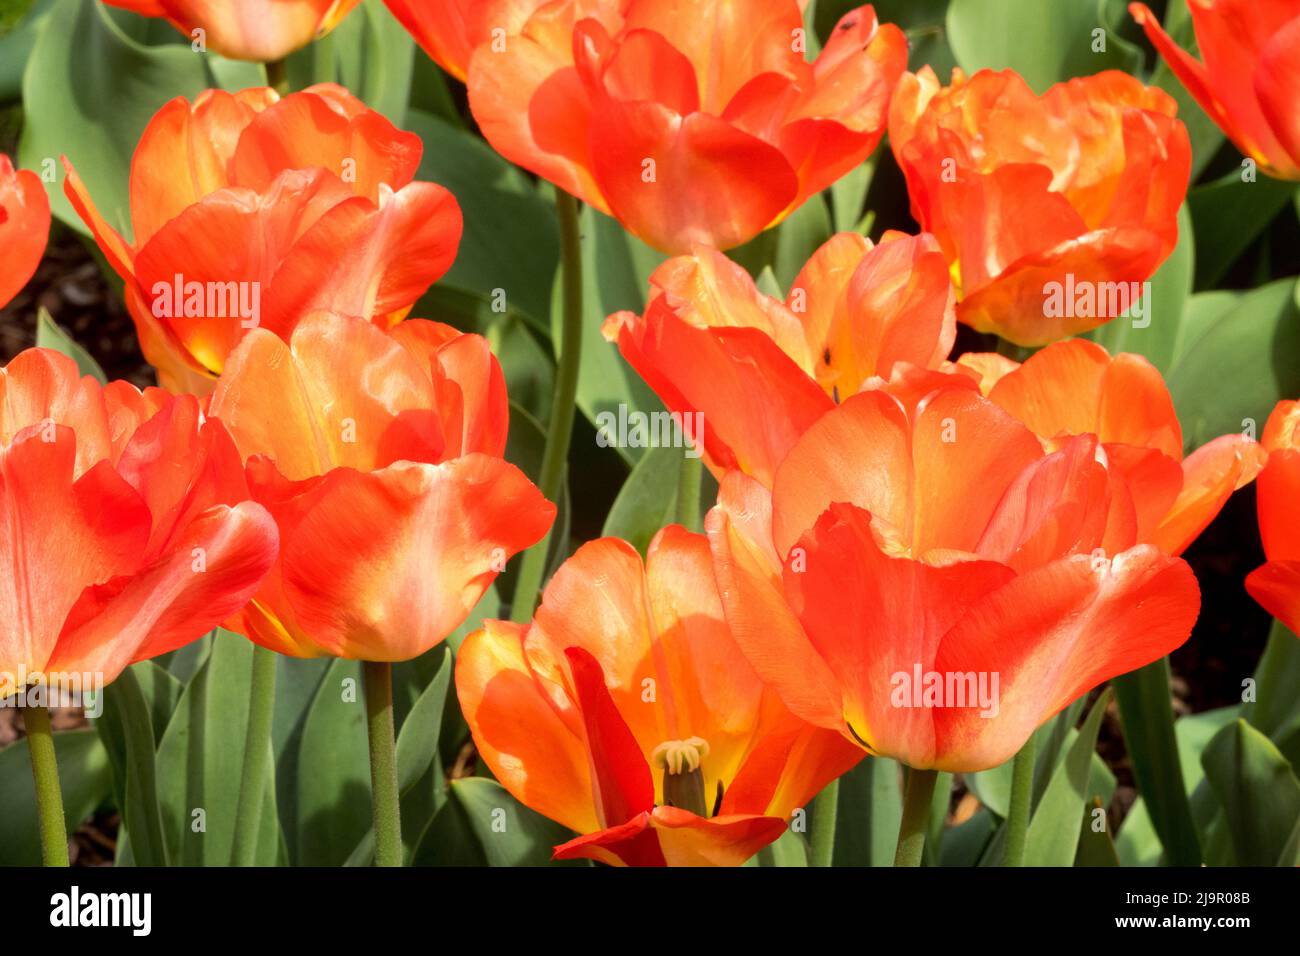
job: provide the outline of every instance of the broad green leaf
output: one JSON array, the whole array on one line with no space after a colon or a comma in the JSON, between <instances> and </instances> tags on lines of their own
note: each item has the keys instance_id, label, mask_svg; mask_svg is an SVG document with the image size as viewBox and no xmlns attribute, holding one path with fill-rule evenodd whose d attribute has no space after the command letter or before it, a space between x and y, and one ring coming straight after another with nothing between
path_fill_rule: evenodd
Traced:
<instances>
[{"instance_id":1,"label":"broad green leaf","mask_svg":"<svg viewBox=\"0 0 1300 956\"><path fill-rule=\"evenodd\" d=\"M602 535L623 538L644 555L651 541L661 528L673 522L676 506L679 474L684 460L682 449L667 447L650 448L631 471L608 514L602 531Z\"/></svg>"},{"instance_id":2,"label":"broad green leaf","mask_svg":"<svg viewBox=\"0 0 1300 956\"><path fill-rule=\"evenodd\" d=\"M265 84L265 73L261 65L224 60L215 54L195 54L185 42L148 47L127 35L100 3L83 0L56 0L39 32L24 73L23 94L26 121L18 152L20 166L56 175L46 184L55 216L84 234L89 233L63 193L63 172L58 158L65 154L76 167L104 219L127 237L131 236L128 190L130 160L143 129L157 110L175 96L193 97L206 88L218 86L234 89Z\"/></svg>"},{"instance_id":3,"label":"broad green leaf","mask_svg":"<svg viewBox=\"0 0 1300 956\"><path fill-rule=\"evenodd\" d=\"M1197 293L1187 297L1179 324L1173 356L1169 366L1171 369L1182 360L1189 350L1219 319L1239 302L1242 293L1228 290L1217 290L1209 292Z\"/></svg>"},{"instance_id":4,"label":"broad green leaf","mask_svg":"<svg viewBox=\"0 0 1300 956\"><path fill-rule=\"evenodd\" d=\"M1132 762L1138 788L1170 861L1176 865L1200 865L1201 852L1181 771L1172 715L1169 663L1166 658L1119 677L1112 682L1119 706L1126 746Z\"/></svg>"},{"instance_id":5,"label":"broad green leaf","mask_svg":"<svg viewBox=\"0 0 1300 956\"><path fill-rule=\"evenodd\" d=\"M415 853L412 866L534 866L549 863L553 847L571 839L574 835L565 828L520 804L497 782L483 778L471 777L453 781L450 787L450 798L430 824Z\"/></svg>"},{"instance_id":6,"label":"broad green leaf","mask_svg":"<svg viewBox=\"0 0 1300 956\"><path fill-rule=\"evenodd\" d=\"M321 684L332 663L329 658L298 659L280 655L277 661L275 704L272 727L272 738L279 819L289 861L295 865L298 861L298 789L301 783L311 784L310 775L304 782L298 773L302 730Z\"/></svg>"},{"instance_id":7,"label":"broad green leaf","mask_svg":"<svg viewBox=\"0 0 1300 956\"><path fill-rule=\"evenodd\" d=\"M1097 796L1090 801L1082 821L1078 845L1073 865L1087 867L1111 867L1120 865L1119 857L1109 831L1109 824L1105 816L1104 801Z\"/></svg>"},{"instance_id":8,"label":"broad green leaf","mask_svg":"<svg viewBox=\"0 0 1300 956\"><path fill-rule=\"evenodd\" d=\"M242 769L249 708L248 691L251 676L252 644L242 636L218 629L205 662L186 688L157 750L157 780L168 846L173 864L225 866L229 863ZM280 859L281 844L273 783L264 797L256 858L258 865L272 865Z\"/></svg>"},{"instance_id":9,"label":"broad green leaf","mask_svg":"<svg viewBox=\"0 0 1300 956\"><path fill-rule=\"evenodd\" d=\"M1206 777L1224 807L1237 864L1252 866L1294 865L1294 859L1282 860L1284 850L1290 852L1292 834L1300 818L1300 785L1290 765L1267 737L1240 718L1222 729L1210 742L1202 755Z\"/></svg>"},{"instance_id":10,"label":"broad green leaf","mask_svg":"<svg viewBox=\"0 0 1300 956\"><path fill-rule=\"evenodd\" d=\"M1290 727L1300 714L1300 695L1296 692L1300 685L1300 641L1280 621L1274 621L1267 644L1254 676L1254 700L1241 706L1241 715L1260 731L1279 742L1279 733Z\"/></svg>"},{"instance_id":11,"label":"broad green leaf","mask_svg":"<svg viewBox=\"0 0 1300 956\"><path fill-rule=\"evenodd\" d=\"M0 751L0 862L3 866L39 866L41 862L35 791L27 739L23 738ZM70 834L112 795L112 775L108 755L93 729L58 732L53 735L64 807L66 829Z\"/></svg>"},{"instance_id":12,"label":"broad green leaf","mask_svg":"<svg viewBox=\"0 0 1300 956\"><path fill-rule=\"evenodd\" d=\"M302 730L298 761L297 847L300 865L337 866L344 862L370 827L372 813L364 693L359 662L337 659L320 684Z\"/></svg>"},{"instance_id":13,"label":"broad green leaf","mask_svg":"<svg viewBox=\"0 0 1300 956\"><path fill-rule=\"evenodd\" d=\"M1187 200L1197 236L1195 277L1197 290L1214 288L1237 260L1295 195L1297 188L1295 183L1276 180L1260 173L1252 182L1243 181L1243 171L1239 170L1190 191Z\"/></svg>"},{"instance_id":14,"label":"broad green leaf","mask_svg":"<svg viewBox=\"0 0 1300 956\"><path fill-rule=\"evenodd\" d=\"M56 324L48 312L42 307L38 312L35 346L54 350L73 359L82 375L90 375L102 384L107 382L106 375L93 357L64 330Z\"/></svg>"},{"instance_id":15,"label":"broad green leaf","mask_svg":"<svg viewBox=\"0 0 1300 956\"><path fill-rule=\"evenodd\" d=\"M1089 784L1097 736L1111 694L1108 688L1096 701L1064 759L1055 772L1034 811L1028 829L1024 862L1026 866L1070 866L1074 860L1079 838L1079 823L1087 801L1092 795Z\"/></svg>"},{"instance_id":16,"label":"broad green leaf","mask_svg":"<svg viewBox=\"0 0 1300 956\"><path fill-rule=\"evenodd\" d=\"M984 854L999 825L999 819L988 807L980 807L969 819L949 829L944 836L939 856L939 865L954 867L971 867L976 865Z\"/></svg>"},{"instance_id":17,"label":"broad green leaf","mask_svg":"<svg viewBox=\"0 0 1300 956\"><path fill-rule=\"evenodd\" d=\"M900 767L893 759L872 757L864 760L840 778L839 797L836 824L836 838L833 860L834 866L892 866L902 815L902 796Z\"/></svg>"},{"instance_id":18,"label":"broad green leaf","mask_svg":"<svg viewBox=\"0 0 1300 956\"><path fill-rule=\"evenodd\" d=\"M1150 281L1150 292L1141 304L1143 315L1139 318L1133 316L1132 311L1107 323L1096 330L1093 337L1113 355L1123 351L1142 354L1163 373L1168 371L1174 358L1186 304L1192 290L1194 243L1191 219L1185 203L1178 215L1179 240L1175 248Z\"/></svg>"},{"instance_id":19,"label":"broad green leaf","mask_svg":"<svg viewBox=\"0 0 1300 956\"><path fill-rule=\"evenodd\" d=\"M416 51L414 40L380 0L365 0L358 8L346 16L334 30L290 56L287 62L288 75L292 89L302 89L315 83L329 82L340 84L399 127L403 125L408 102Z\"/></svg>"},{"instance_id":20,"label":"broad green leaf","mask_svg":"<svg viewBox=\"0 0 1300 956\"><path fill-rule=\"evenodd\" d=\"M151 662L143 662L127 669L104 690L104 715L96 721L97 729L113 728L114 749L121 755L113 760L115 783L114 787L125 826L132 835L133 859L137 865L169 866L170 858L157 787L156 747L154 703L148 692L157 690L164 698L179 691L180 684ZM147 674L150 687L147 692L138 675L142 671Z\"/></svg>"},{"instance_id":21,"label":"broad green leaf","mask_svg":"<svg viewBox=\"0 0 1300 956\"><path fill-rule=\"evenodd\" d=\"M1122 866L1158 866L1161 860L1163 851L1162 845L1143 800L1139 795L1122 822L1115 843L1116 851Z\"/></svg>"},{"instance_id":22,"label":"broad green leaf","mask_svg":"<svg viewBox=\"0 0 1300 956\"><path fill-rule=\"evenodd\" d=\"M801 835L788 829L773 843L761 849L746 865L765 867L809 867L809 852L807 843Z\"/></svg>"},{"instance_id":23,"label":"broad green leaf","mask_svg":"<svg viewBox=\"0 0 1300 956\"><path fill-rule=\"evenodd\" d=\"M1260 430L1278 400L1300 394L1300 363L1294 360L1300 352L1300 310L1295 301L1295 277L1275 281L1242 295L1235 306L1222 314L1185 352L1166 376L1182 426L1186 450L1190 451L1223 434L1240 432L1253 421Z\"/></svg>"},{"instance_id":24,"label":"broad green leaf","mask_svg":"<svg viewBox=\"0 0 1300 956\"><path fill-rule=\"evenodd\" d=\"M559 261L559 243L554 211L522 172L505 161L480 138L433 115L411 109L404 126L421 137L424 148L417 179L433 182L449 190L460 205L464 220L464 231L455 262L449 272L434 286L434 291L448 289L471 293L490 307L526 313L541 330L547 328L552 283ZM417 317L436 317L425 313L423 300L412 313Z\"/></svg>"},{"instance_id":25,"label":"broad green leaf","mask_svg":"<svg viewBox=\"0 0 1300 956\"><path fill-rule=\"evenodd\" d=\"M0 104L19 99L24 68L38 34L55 0L17 0L0 11Z\"/></svg>"},{"instance_id":26,"label":"broad green leaf","mask_svg":"<svg viewBox=\"0 0 1300 956\"><path fill-rule=\"evenodd\" d=\"M440 663L434 678L412 708L401 726L396 743L396 754L399 788L402 794L409 792L427 771L437 753L443 715L451 678L452 662L450 650L443 648Z\"/></svg>"},{"instance_id":27,"label":"broad green leaf","mask_svg":"<svg viewBox=\"0 0 1300 956\"><path fill-rule=\"evenodd\" d=\"M1140 65L1140 55L1134 46L1122 40L1102 23L1101 5L1093 0L1073 0L1065 4L1055 0L950 0L946 22L949 41L958 62L968 74L983 68L1016 70L1040 94L1055 83L1071 77L1091 75L1111 68L1133 71Z\"/></svg>"}]
</instances>

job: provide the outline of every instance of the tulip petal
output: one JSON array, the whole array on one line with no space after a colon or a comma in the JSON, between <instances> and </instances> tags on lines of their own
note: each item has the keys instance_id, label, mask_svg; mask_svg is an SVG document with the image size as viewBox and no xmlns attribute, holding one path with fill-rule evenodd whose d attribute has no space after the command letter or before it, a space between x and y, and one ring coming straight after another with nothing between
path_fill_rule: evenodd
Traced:
<instances>
[{"instance_id":1,"label":"tulip petal","mask_svg":"<svg viewBox=\"0 0 1300 956\"><path fill-rule=\"evenodd\" d=\"M1236 434L1221 436L1198 449L1183 462L1183 481L1181 491L1151 540L1164 552L1174 555L1181 554L1209 524L1224 506L1233 492L1252 481L1263 466L1265 458L1262 448L1250 439Z\"/></svg>"},{"instance_id":2,"label":"tulip petal","mask_svg":"<svg viewBox=\"0 0 1300 956\"><path fill-rule=\"evenodd\" d=\"M1279 560L1266 563L1249 574L1245 580L1246 589L1261 606L1286 626L1293 634L1300 633L1300 560Z\"/></svg>"},{"instance_id":3,"label":"tulip petal","mask_svg":"<svg viewBox=\"0 0 1300 956\"><path fill-rule=\"evenodd\" d=\"M0 153L0 249L4 249L4 262L0 269L0 309L8 304L26 284L35 272L45 250L50 224L49 200L39 177L28 170L14 171L9 158Z\"/></svg>"},{"instance_id":4,"label":"tulip petal","mask_svg":"<svg viewBox=\"0 0 1300 956\"><path fill-rule=\"evenodd\" d=\"M1257 479L1257 505L1261 537L1266 555L1273 561L1300 561L1300 501L1300 448L1276 447L1269 452L1267 465Z\"/></svg>"},{"instance_id":5,"label":"tulip petal","mask_svg":"<svg viewBox=\"0 0 1300 956\"><path fill-rule=\"evenodd\" d=\"M1279 143L1282 151L1276 156L1287 155L1290 160L1289 166L1271 158L1269 165L1291 178L1300 177L1300 118L1294 105L1300 98L1300 8L1293 8L1294 18L1275 33L1260 51L1254 75L1254 89L1261 109Z\"/></svg>"},{"instance_id":6,"label":"tulip petal","mask_svg":"<svg viewBox=\"0 0 1300 956\"><path fill-rule=\"evenodd\" d=\"M561 686L550 684L549 693L540 689L547 679L530 667L525 650L526 628L505 622L487 621L482 629L467 637L456 656L456 693L481 758L485 760L498 780L522 803L580 833L601 829L591 800L592 788L585 738L571 723L580 719ZM568 723L556 709L561 700L571 713Z\"/></svg>"}]
</instances>

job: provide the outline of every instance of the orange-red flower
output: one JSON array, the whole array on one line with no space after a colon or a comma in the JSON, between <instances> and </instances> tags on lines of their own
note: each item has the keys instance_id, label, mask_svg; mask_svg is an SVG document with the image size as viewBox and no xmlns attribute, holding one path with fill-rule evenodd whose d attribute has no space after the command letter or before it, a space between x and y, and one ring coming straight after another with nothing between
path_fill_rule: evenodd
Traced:
<instances>
[{"instance_id":1,"label":"orange-red flower","mask_svg":"<svg viewBox=\"0 0 1300 956\"><path fill-rule=\"evenodd\" d=\"M1015 72L982 71L969 78L955 69L950 87L942 88L932 69L904 76L890 108L890 143L907 180L913 216L937 237L951 266L959 296L958 319L981 331L990 331L1021 345L1041 345L1102 324L1121 314L1177 243L1177 214L1188 185L1191 156L1189 140L1171 97L1115 70L1055 85L1039 98Z\"/></svg>"},{"instance_id":2,"label":"orange-red flower","mask_svg":"<svg viewBox=\"0 0 1300 956\"><path fill-rule=\"evenodd\" d=\"M272 513L281 533L280 559L242 616L241 631L258 643L288 656L332 656L379 661L405 661L433 647L463 621L510 556L543 538L556 512L521 472L502 458L509 417L504 377L485 340L424 320L408 320L389 333L353 318L322 314L300 321L287 342L265 329L252 330L233 352L211 398L210 412L225 422L246 460L252 496Z\"/></svg>"},{"instance_id":3,"label":"orange-red flower","mask_svg":"<svg viewBox=\"0 0 1300 956\"><path fill-rule=\"evenodd\" d=\"M1267 562L1247 576L1246 587L1252 597L1296 634L1300 634L1300 507L1296 506L1300 499L1300 402L1284 401L1279 403L1271 414L1261 438L1268 455L1267 464L1259 476L1257 484L1257 506L1260 531Z\"/></svg>"},{"instance_id":4,"label":"orange-red flower","mask_svg":"<svg viewBox=\"0 0 1300 956\"><path fill-rule=\"evenodd\" d=\"M706 523L729 625L747 659L795 714L914 767L968 772L1009 760L1041 723L1099 683L1168 654L1188 637L1199 607L1198 587L1187 564L1149 544L1135 544L1136 524L1094 435L1071 437L1049 454L1031 431L981 394L967 375L930 372L925 389L882 387L854 395L813 424L779 467L771 494L740 472L729 473Z\"/></svg>"},{"instance_id":5,"label":"orange-red flower","mask_svg":"<svg viewBox=\"0 0 1300 956\"><path fill-rule=\"evenodd\" d=\"M468 65L470 107L486 138L500 153L619 220L647 243L669 253L687 252L695 242L726 248L742 243L776 222L867 158L882 134L890 95L906 64L907 42L898 27L879 24L870 5L845 15L814 63L804 56L802 16L796 0L555 0L538 8L508 35L478 44ZM508 24L518 23L528 4L509 4Z\"/></svg>"},{"instance_id":6,"label":"orange-red flower","mask_svg":"<svg viewBox=\"0 0 1300 956\"><path fill-rule=\"evenodd\" d=\"M456 691L480 754L501 782L519 801L583 835L555 849L557 859L584 857L621 865L738 865L782 834L792 813L863 756L840 736L796 720L746 664L725 626L705 538L670 525L652 541L645 563L628 543L607 537L584 545L554 574L531 626L491 621L464 642L456 664Z\"/></svg>"},{"instance_id":7,"label":"orange-red flower","mask_svg":"<svg viewBox=\"0 0 1300 956\"><path fill-rule=\"evenodd\" d=\"M361 0L105 0L106 4L126 9L143 16L164 18L193 41L198 39L197 30L203 30L203 42L206 49L233 59L269 62L282 58L333 30Z\"/></svg>"},{"instance_id":8,"label":"orange-red flower","mask_svg":"<svg viewBox=\"0 0 1300 956\"><path fill-rule=\"evenodd\" d=\"M1096 435L1111 471L1123 477L1124 507L1133 511L1137 524L1137 541L1153 544L1168 554L1181 554L1217 515L1233 492L1253 480L1264 463L1264 452L1255 441L1239 433L1220 436L1184 458L1182 432L1170 394L1158 370L1140 355L1125 353L1113 356L1097 344L1077 339L1055 344L1038 352L1021 365L993 355L965 355L957 362L982 371L981 387L990 399L1028 426L1051 452L1075 435Z\"/></svg>"},{"instance_id":9,"label":"orange-red flower","mask_svg":"<svg viewBox=\"0 0 1300 956\"><path fill-rule=\"evenodd\" d=\"M112 266L125 280L127 301L145 354L167 389L207 394L233 348L251 327L260 327L287 338L301 317L324 310L388 326L404 318L417 298L452 265L463 229L460 209L450 193L433 183L413 182L423 149L419 137L398 129L339 86L321 85L281 98L272 90L204 91L192 104L180 97L169 102L150 121L133 156L129 213L135 238L129 243L98 212L70 162L64 189ZM113 221L127 210L109 210Z\"/></svg>"},{"instance_id":10,"label":"orange-red flower","mask_svg":"<svg viewBox=\"0 0 1300 956\"><path fill-rule=\"evenodd\" d=\"M0 373L0 575L6 583L0 601L5 626L0 637L0 700L16 692L22 683L73 684L113 681L127 665L174 650L207 632L246 603L275 559L278 534L266 510L250 501L237 451L221 423L203 417L194 396L173 397L155 388L143 393L120 380L102 388L93 378L80 376L73 360L44 348L21 352Z\"/></svg>"},{"instance_id":11,"label":"orange-red flower","mask_svg":"<svg viewBox=\"0 0 1300 956\"><path fill-rule=\"evenodd\" d=\"M8 156L0 153L0 249L4 250L0 263L0 309L9 303L33 275L45 250L50 224L50 205L40 178L28 170L15 170Z\"/></svg>"},{"instance_id":12,"label":"orange-red flower","mask_svg":"<svg viewBox=\"0 0 1300 956\"><path fill-rule=\"evenodd\" d=\"M704 247L666 262L651 276L650 300L643 316L625 312L610 316L603 330L671 411L683 414L703 413L703 447L711 468L718 474L736 467L770 487L775 469L798 437L821 415L877 377L889 378L897 367L939 368L951 349L957 332L946 263L933 237L887 233L878 245L854 233L836 235L816 251L795 280L784 302L761 293L746 271L718 251Z\"/></svg>"},{"instance_id":13,"label":"orange-red flower","mask_svg":"<svg viewBox=\"0 0 1300 956\"><path fill-rule=\"evenodd\" d=\"M476 47L495 40L499 47L511 35L520 33L531 15L541 7L551 4L554 0L443 0L434 4L423 0L385 0L387 7L435 62L462 82L466 79L470 59Z\"/></svg>"},{"instance_id":14,"label":"orange-red flower","mask_svg":"<svg viewBox=\"0 0 1300 956\"><path fill-rule=\"evenodd\" d=\"M1284 179L1300 179L1300 115L1295 106L1300 97L1300 0L1190 0L1188 6L1203 63L1178 46L1145 4L1132 2L1128 8L1179 80L1214 121L1244 154L1253 158L1265 172Z\"/></svg>"}]
</instances>

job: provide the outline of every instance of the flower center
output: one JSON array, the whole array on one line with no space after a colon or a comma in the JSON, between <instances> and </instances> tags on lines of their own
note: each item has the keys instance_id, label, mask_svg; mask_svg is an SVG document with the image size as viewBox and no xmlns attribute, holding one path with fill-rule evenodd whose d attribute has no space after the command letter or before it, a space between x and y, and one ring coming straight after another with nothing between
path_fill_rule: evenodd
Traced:
<instances>
[{"instance_id":1,"label":"flower center","mask_svg":"<svg viewBox=\"0 0 1300 956\"><path fill-rule=\"evenodd\" d=\"M705 801L702 763L710 749L707 741L699 737L691 737L686 739L665 741L656 746L651 756L652 765L663 771L663 797L665 805L686 810L702 817L708 817L710 813Z\"/></svg>"}]
</instances>

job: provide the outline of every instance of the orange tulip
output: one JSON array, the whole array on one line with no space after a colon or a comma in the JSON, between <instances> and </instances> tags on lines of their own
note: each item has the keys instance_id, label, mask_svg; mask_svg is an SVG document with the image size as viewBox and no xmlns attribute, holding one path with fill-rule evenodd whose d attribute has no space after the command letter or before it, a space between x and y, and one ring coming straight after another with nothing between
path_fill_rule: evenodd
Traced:
<instances>
[{"instance_id":1,"label":"orange tulip","mask_svg":"<svg viewBox=\"0 0 1300 956\"><path fill-rule=\"evenodd\" d=\"M554 574L531 626L491 621L465 641L456 662L456 691L479 752L497 778L521 802L583 835L555 849L555 858L589 858L615 865L738 865L783 834L787 819L831 780L851 768L863 754L836 734L815 728L793 717L748 667L725 626L704 537L672 525L655 536L644 563L631 545L609 537L585 544Z\"/></svg>"},{"instance_id":2,"label":"orange tulip","mask_svg":"<svg viewBox=\"0 0 1300 956\"><path fill-rule=\"evenodd\" d=\"M1179 47L1144 3L1130 3L1129 11L1190 94L1242 152L1255 160L1264 171L1279 178L1300 180L1300 117L1295 106L1300 97L1300 0L1191 0L1188 5L1203 63Z\"/></svg>"},{"instance_id":3,"label":"orange tulip","mask_svg":"<svg viewBox=\"0 0 1300 956\"><path fill-rule=\"evenodd\" d=\"M26 284L34 273L45 250L50 224L50 208L48 198L38 176L27 170L15 170L8 156L0 153L0 247L4 252L0 265L0 309L8 304Z\"/></svg>"},{"instance_id":4,"label":"orange tulip","mask_svg":"<svg viewBox=\"0 0 1300 956\"><path fill-rule=\"evenodd\" d=\"M643 317L627 312L611 315L603 331L670 409L681 414L703 413L703 445L710 467L718 474L737 467L770 487L775 468L808 426L842 399L854 394L876 377L888 378L904 364L937 369L950 351L957 333L946 263L933 237L887 233L878 246L857 234L843 232L818 249L795 280L784 302L762 294L746 271L716 250L698 246L690 255L668 260L652 274L650 300Z\"/></svg>"},{"instance_id":5,"label":"orange tulip","mask_svg":"<svg viewBox=\"0 0 1300 956\"><path fill-rule=\"evenodd\" d=\"M1100 345L1077 339L1054 344L1033 355L1022 366L1001 358L995 371L989 364L995 356L965 355L957 362L984 370L981 386L990 399L1028 426L1042 440L1046 451L1056 450L1073 435L1095 434L1112 470L1123 477L1126 497L1137 521L1136 541L1151 543L1167 554L1180 555L1217 515L1233 492L1253 480L1263 465L1264 455L1258 443L1238 433L1218 437L1184 458L1182 432L1171 397L1160 373L1142 356L1126 352L1112 357Z\"/></svg>"},{"instance_id":6,"label":"orange tulip","mask_svg":"<svg viewBox=\"0 0 1300 956\"><path fill-rule=\"evenodd\" d=\"M1300 401L1282 401L1276 406L1267 423L1261 440L1268 454L1267 464L1259 476L1257 488L1257 506L1260 530L1267 562L1247 576L1246 587L1252 597L1296 634L1300 634L1300 510L1296 507L1300 498Z\"/></svg>"},{"instance_id":7,"label":"orange tulip","mask_svg":"<svg viewBox=\"0 0 1300 956\"><path fill-rule=\"evenodd\" d=\"M279 561L242 615L240 630L261 645L292 657L333 656L374 661L405 661L435 646L462 622L510 556L543 538L556 512L519 470L502 459L509 417L504 378L484 339L423 320L407 320L390 333L355 319L321 313L301 321L286 342L266 329L252 330L231 355L211 399L210 412L225 422L247 464L252 495L274 515L282 543Z\"/></svg>"},{"instance_id":8,"label":"orange tulip","mask_svg":"<svg viewBox=\"0 0 1300 956\"><path fill-rule=\"evenodd\" d=\"M1177 244L1177 215L1188 185L1191 156L1189 139L1170 96L1117 71L1057 84L1039 98L1015 72L981 71L970 78L954 69L951 86L942 89L932 69L903 77L890 109L890 145L907 179L913 215L941 243L959 293L957 318L980 331L990 331L1021 345L1040 345L1101 325L1137 302L1143 286Z\"/></svg>"},{"instance_id":9,"label":"orange tulip","mask_svg":"<svg viewBox=\"0 0 1300 956\"><path fill-rule=\"evenodd\" d=\"M662 251L681 254L697 242L725 248L740 244L774 224L867 158L883 132L889 97L906 64L907 41L895 25L879 25L868 5L845 15L814 64L804 58L802 16L796 0L556 0L540 7L511 33L478 45L469 61L468 87L471 110L488 140L501 154L621 221L630 231ZM517 25L529 4L516 2L503 22Z\"/></svg>"},{"instance_id":10,"label":"orange tulip","mask_svg":"<svg viewBox=\"0 0 1300 956\"><path fill-rule=\"evenodd\" d=\"M77 689L114 680L128 664L169 652L203 635L245 604L275 560L277 529L266 510L250 501L239 456L221 423L203 417L193 396L173 397L155 388L142 393L124 381L101 387L92 377L81 377L73 360L47 349L28 349L0 371L0 574L7 583L0 601L5 626L0 637L0 700L29 683Z\"/></svg>"},{"instance_id":11,"label":"orange tulip","mask_svg":"<svg viewBox=\"0 0 1300 956\"><path fill-rule=\"evenodd\" d=\"M916 768L972 772L999 765L1015 754L1040 724L1100 683L1164 656L1187 639L1199 609L1198 587L1188 565L1149 544L1133 545L1135 527L1094 435L1074 437L1049 454L1030 430L985 398L965 374L928 374L929 390L879 388L854 395L813 424L779 467L771 493L737 471L724 478L718 505L706 520L729 625L746 658L796 715Z\"/></svg>"},{"instance_id":12,"label":"orange tulip","mask_svg":"<svg viewBox=\"0 0 1300 956\"><path fill-rule=\"evenodd\" d=\"M112 266L125 280L127 302L145 354L168 389L206 395L233 349L250 328L260 326L287 339L302 316L325 310L389 326L404 318L417 298L452 265L461 236L462 218L456 201L442 186L413 181L423 148L418 136L398 130L339 86L321 85L281 98L272 90L204 91L192 103L174 98L154 116L142 136L132 161L130 212L135 241L129 244L98 212L70 162L64 189Z\"/></svg>"},{"instance_id":13,"label":"orange tulip","mask_svg":"<svg viewBox=\"0 0 1300 956\"><path fill-rule=\"evenodd\" d=\"M361 0L206 0L104 0L109 5L126 9L142 16L165 18L178 30L192 40L199 38L196 31L202 30L205 49L233 59L268 62L280 59L332 31Z\"/></svg>"}]
</instances>

